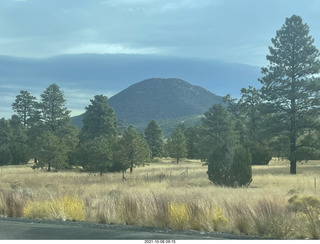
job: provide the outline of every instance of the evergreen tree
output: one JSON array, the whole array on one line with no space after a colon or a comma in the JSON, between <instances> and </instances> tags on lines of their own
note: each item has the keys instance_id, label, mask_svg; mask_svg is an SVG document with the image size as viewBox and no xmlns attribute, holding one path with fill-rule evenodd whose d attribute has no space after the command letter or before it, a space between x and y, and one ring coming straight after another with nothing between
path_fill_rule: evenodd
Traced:
<instances>
[{"instance_id":1,"label":"evergreen tree","mask_svg":"<svg viewBox=\"0 0 320 244\"><path fill-rule=\"evenodd\" d=\"M19 95L17 95L15 101L12 105L13 110L16 112L18 117L22 123L25 127L30 126L37 115L37 105L36 98L33 96L27 91L21 90Z\"/></svg>"},{"instance_id":2,"label":"evergreen tree","mask_svg":"<svg viewBox=\"0 0 320 244\"><path fill-rule=\"evenodd\" d=\"M7 165L11 164L13 159L12 156L9 146L12 138L12 133L9 121L5 120L7 119L2 118L1 120L0 118L0 165Z\"/></svg>"},{"instance_id":3,"label":"evergreen tree","mask_svg":"<svg viewBox=\"0 0 320 244\"><path fill-rule=\"evenodd\" d=\"M130 168L130 173L134 172L133 171L133 168L140 165L144 165L144 164L149 162L151 158L151 152L145 139L131 126L129 126L123 133L123 135L120 142L122 146L121 147L121 153L116 155L122 159L126 168ZM115 160L118 161L120 160Z\"/></svg>"},{"instance_id":4,"label":"evergreen tree","mask_svg":"<svg viewBox=\"0 0 320 244\"><path fill-rule=\"evenodd\" d=\"M192 159L200 159L201 157L199 151L199 146L201 139L201 132L202 128L198 127L190 127L186 129L185 129L184 133L186 140L187 151L188 153L187 158Z\"/></svg>"},{"instance_id":5,"label":"evergreen tree","mask_svg":"<svg viewBox=\"0 0 320 244\"><path fill-rule=\"evenodd\" d=\"M70 111L65 107L66 101L64 97L64 94L56 84L51 84L41 95L41 101L39 105L41 112L41 114L45 127L46 125L51 132L56 132L68 124L70 124L71 119L70 118Z\"/></svg>"},{"instance_id":6,"label":"evergreen tree","mask_svg":"<svg viewBox=\"0 0 320 244\"><path fill-rule=\"evenodd\" d=\"M102 136L113 137L118 134L117 126L117 122L115 114L113 108L108 105L108 97L101 95L96 95L93 100L90 100L91 104L85 108L86 112L84 113L83 124L80 134L80 139L82 142L86 140L91 140L102 135Z\"/></svg>"},{"instance_id":7,"label":"evergreen tree","mask_svg":"<svg viewBox=\"0 0 320 244\"><path fill-rule=\"evenodd\" d=\"M252 172L251 161L252 161L250 152L242 146L238 144L235 148L234 157L233 162L230 169L231 181L232 186L235 187L249 186L252 181Z\"/></svg>"},{"instance_id":8,"label":"evergreen tree","mask_svg":"<svg viewBox=\"0 0 320 244\"><path fill-rule=\"evenodd\" d=\"M66 101L64 94L56 84L51 84L41 95L41 100L38 106L41 114L41 120L35 122L28 130L28 144L32 156L35 160L35 168L39 168L47 167L50 172L52 166L56 169L67 167L70 155L70 153L74 150L77 143L77 131L75 127L71 125L70 111L65 107ZM54 143L58 143L60 145L54 145Z\"/></svg>"},{"instance_id":9,"label":"evergreen tree","mask_svg":"<svg viewBox=\"0 0 320 244\"><path fill-rule=\"evenodd\" d=\"M248 89L244 88L241 89L241 97L239 101L239 106L240 110L239 110L243 117L244 117L246 126L247 141L250 141L255 143L259 141L263 138L261 134L262 133L260 124L262 119L261 112L262 100L261 96L260 91L255 88L251 86L250 85Z\"/></svg>"},{"instance_id":10,"label":"evergreen tree","mask_svg":"<svg viewBox=\"0 0 320 244\"><path fill-rule=\"evenodd\" d=\"M176 162L179 163L182 158L186 158L188 154L187 149L186 139L181 129L178 127L173 133L169 139L168 140L167 144L168 150L170 157L175 158L176 158Z\"/></svg>"},{"instance_id":11,"label":"evergreen tree","mask_svg":"<svg viewBox=\"0 0 320 244\"><path fill-rule=\"evenodd\" d=\"M156 157L160 157L164 156L164 144L162 131L158 124L155 120L152 120L148 125L144 132L146 140L152 153L152 158Z\"/></svg>"},{"instance_id":12,"label":"evergreen tree","mask_svg":"<svg viewBox=\"0 0 320 244\"><path fill-rule=\"evenodd\" d=\"M262 113L263 103L261 96L261 91L254 88L250 85L248 89L244 88L241 89L241 97L238 102L239 106L238 105L244 127L242 129L242 133L243 138L241 143L247 147L250 151L252 156L252 164L261 165L268 164L272 157L271 153L267 146L267 139L269 136L265 129L267 127L265 118Z\"/></svg>"},{"instance_id":13,"label":"evergreen tree","mask_svg":"<svg viewBox=\"0 0 320 244\"><path fill-rule=\"evenodd\" d=\"M244 147L240 145L236 145L228 142L226 142L216 146L213 151L211 156L208 161L208 170L207 172L209 180L215 184L221 186L234 187L238 187L247 186L251 183L252 179L251 159L251 155Z\"/></svg>"},{"instance_id":14,"label":"evergreen tree","mask_svg":"<svg viewBox=\"0 0 320 244\"><path fill-rule=\"evenodd\" d=\"M113 152L110 139L104 136L100 136L92 140L87 141L79 146L76 152L76 157L79 163L86 171L93 172L99 172L101 176L105 172L111 171L112 168Z\"/></svg>"},{"instance_id":15,"label":"evergreen tree","mask_svg":"<svg viewBox=\"0 0 320 244\"><path fill-rule=\"evenodd\" d=\"M30 158L29 149L27 143L28 139L27 135L27 131L26 127L22 124L21 123L19 118L17 115L13 115L11 119L9 122L11 128L12 134L12 138L11 138L9 146L12 157L12 164L21 164L26 163L28 162Z\"/></svg>"},{"instance_id":16,"label":"evergreen tree","mask_svg":"<svg viewBox=\"0 0 320 244\"><path fill-rule=\"evenodd\" d=\"M234 154L234 145L230 143L226 142L224 143L220 143L214 146L212 153L208 159L207 162L208 166L208 170L207 172L209 180L213 182L214 184L222 186L231 186L231 179L230 170L233 162Z\"/></svg>"},{"instance_id":17,"label":"evergreen tree","mask_svg":"<svg viewBox=\"0 0 320 244\"><path fill-rule=\"evenodd\" d=\"M208 159L211 155L214 150L215 152L215 146L223 144L226 142L230 143L234 143L235 139L234 131L234 127L230 116L226 109L220 104L215 104L204 114L204 118L202 119L202 123L203 131L201 132L202 136L201 135L202 139L200 147L201 154L203 154L203 159Z\"/></svg>"},{"instance_id":18,"label":"evergreen tree","mask_svg":"<svg viewBox=\"0 0 320 244\"><path fill-rule=\"evenodd\" d=\"M64 140L61 139L52 132L48 130L45 130L37 136L36 140L37 150L37 161L33 168L47 168L47 171L50 172L52 168L59 169L67 167L67 156L68 148Z\"/></svg>"},{"instance_id":19,"label":"evergreen tree","mask_svg":"<svg viewBox=\"0 0 320 244\"><path fill-rule=\"evenodd\" d=\"M320 82L317 76L320 71L319 50L313 45L314 40L309 34L309 29L308 25L303 23L301 17L294 15L287 19L281 29L276 32L276 37L271 39L273 46L269 47L270 55L266 55L269 62L267 67L261 68L264 75L260 80L262 84L262 91L263 97L267 106L268 112L273 120L272 127L270 127L270 133L272 132L276 135L287 136L289 139L289 155L287 156L290 161L290 174L296 174L296 162L305 152L300 149L308 147L302 144L300 138L304 136L307 131L316 129L319 115Z\"/></svg>"}]
</instances>

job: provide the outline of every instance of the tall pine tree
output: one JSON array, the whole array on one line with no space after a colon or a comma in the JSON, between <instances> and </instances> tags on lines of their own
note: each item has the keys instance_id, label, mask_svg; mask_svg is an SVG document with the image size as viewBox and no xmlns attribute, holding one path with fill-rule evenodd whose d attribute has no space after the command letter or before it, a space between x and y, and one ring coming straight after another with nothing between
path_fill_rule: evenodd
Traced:
<instances>
[{"instance_id":1,"label":"tall pine tree","mask_svg":"<svg viewBox=\"0 0 320 244\"><path fill-rule=\"evenodd\" d=\"M27 91L21 90L19 95L17 95L15 101L12 105L13 110L16 112L18 117L22 123L25 127L30 126L30 124L36 115L37 113L37 105L36 98L33 96Z\"/></svg>"},{"instance_id":2,"label":"tall pine tree","mask_svg":"<svg viewBox=\"0 0 320 244\"><path fill-rule=\"evenodd\" d=\"M70 111L65 107L66 103L66 99L64 97L64 93L60 89L58 85L52 83L41 95L41 101L39 105L40 106L41 114L44 123L50 131L55 133L68 124L70 124L71 119L70 116Z\"/></svg>"},{"instance_id":3,"label":"tall pine tree","mask_svg":"<svg viewBox=\"0 0 320 244\"><path fill-rule=\"evenodd\" d=\"M97 137L102 136L113 137L118 134L116 118L115 113L112 107L108 103L108 97L101 95L96 95L93 100L90 100L91 104L86 107L86 112L84 113L83 124L80 135L80 139L82 142L88 140L92 140Z\"/></svg>"},{"instance_id":4,"label":"tall pine tree","mask_svg":"<svg viewBox=\"0 0 320 244\"><path fill-rule=\"evenodd\" d=\"M146 142L147 140L150 149L152 153L152 158L156 157L160 157L164 156L164 144L162 131L158 124L155 120L152 120L148 125L144 132L145 134Z\"/></svg>"},{"instance_id":5,"label":"tall pine tree","mask_svg":"<svg viewBox=\"0 0 320 244\"><path fill-rule=\"evenodd\" d=\"M187 145L185 136L180 128L178 127L172 134L167 143L168 150L170 157L175 158L176 158L176 162L179 163L182 158L186 158L188 154L187 149Z\"/></svg>"},{"instance_id":6,"label":"tall pine tree","mask_svg":"<svg viewBox=\"0 0 320 244\"><path fill-rule=\"evenodd\" d=\"M273 132L289 138L289 153L287 156L290 161L290 174L296 174L296 162L304 156L304 148L309 146L305 144L301 144L301 138L309 130L315 129L317 125L316 120L319 116L320 100L319 102L320 90L319 78L317 76L320 71L319 50L313 45L314 40L309 34L309 29L308 25L303 23L301 17L295 15L286 19L285 23L280 30L276 31L276 37L271 39L273 46L269 47L270 55L266 55L270 65L266 67L262 68L263 77L259 80L262 84L262 91L263 97L268 108L268 112L273 119L272 127L271 128Z\"/></svg>"}]
</instances>

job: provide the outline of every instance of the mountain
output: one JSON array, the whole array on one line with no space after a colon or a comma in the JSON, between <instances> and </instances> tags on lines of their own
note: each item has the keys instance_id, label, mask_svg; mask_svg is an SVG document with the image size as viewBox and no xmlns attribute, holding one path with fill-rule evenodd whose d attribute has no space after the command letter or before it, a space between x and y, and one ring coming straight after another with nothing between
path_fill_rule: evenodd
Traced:
<instances>
[{"instance_id":1,"label":"mountain","mask_svg":"<svg viewBox=\"0 0 320 244\"><path fill-rule=\"evenodd\" d=\"M89 104L94 95L103 94L110 97L122 90L135 83L150 77L160 77L164 78L175 77L191 82L193 84L203 87L216 94L223 96L229 93L235 97L239 97L240 89L251 85L255 87L259 87L260 68L254 66L224 62L217 60L196 59L154 55L131 55L109 54L102 55L94 54L79 54L77 55L64 55L47 58L37 59L0 56L0 97L2 98L0 102L0 117L6 116L8 118L12 115L11 105L17 95L21 89L29 91L33 95L39 98L39 96L50 84L55 83L61 87L65 94L68 108L73 112L72 115L80 114L84 112L84 107Z\"/></svg>"},{"instance_id":2,"label":"mountain","mask_svg":"<svg viewBox=\"0 0 320 244\"><path fill-rule=\"evenodd\" d=\"M154 78L152 79L148 79L132 85L109 99L109 105L113 107L118 118L123 122L125 126L132 125L140 127L145 125L153 119L168 125L168 121L176 120L182 118L188 121L188 117L196 117L202 115L214 104L222 102L222 97L216 95L202 87L193 85L183 80L175 78ZM73 123L78 125L82 118L82 115L74 118Z\"/></svg>"},{"instance_id":3,"label":"mountain","mask_svg":"<svg viewBox=\"0 0 320 244\"><path fill-rule=\"evenodd\" d=\"M189 83L180 79L169 78L165 79L155 78L142 81L131 86L114 96L110 98L109 103L115 110L117 116L127 124L136 124L150 121L153 119L160 121L174 118L185 117L198 114L202 114L215 103L220 103L222 98L201 87L192 85Z\"/></svg>"}]
</instances>

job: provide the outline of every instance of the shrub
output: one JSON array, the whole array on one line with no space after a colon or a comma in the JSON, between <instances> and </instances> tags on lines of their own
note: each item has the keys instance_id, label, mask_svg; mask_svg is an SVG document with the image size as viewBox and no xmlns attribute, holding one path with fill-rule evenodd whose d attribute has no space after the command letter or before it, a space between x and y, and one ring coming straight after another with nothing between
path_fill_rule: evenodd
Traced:
<instances>
[{"instance_id":1,"label":"shrub","mask_svg":"<svg viewBox=\"0 0 320 244\"><path fill-rule=\"evenodd\" d=\"M62 202L62 206L64 214L65 215L67 220L83 221L85 218L85 207L84 203L80 199L75 197L71 197L65 196L64 198L60 200Z\"/></svg>"},{"instance_id":2,"label":"shrub","mask_svg":"<svg viewBox=\"0 0 320 244\"><path fill-rule=\"evenodd\" d=\"M208 169L207 173L209 178L214 184L218 185L234 187L248 186L252 180L251 157L250 153L243 147L239 145L235 147L235 146L228 144L224 144L216 147L211 156L208 163Z\"/></svg>"},{"instance_id":3,"label":"shrub","mask_svg":"<svg viewBox=\"0 0 320 244\"><path fill-rule=\"evenodd\" d=\"M213 224L214 230L215 231L220 231L224 229L228 222L227 218L226 218L222 209L222 208L217 205L215 211L211 211L211 214L209 216L211 215L211 219Z\"/></svg>"},{"instance_id":4,"label":"shrub","mask_svg":"<svg viewBox=\"0 0 320 244\"><path fill-rule=\"evenodd\" d=\"M187 210L187 206L184 204L175 203L171 203L169 206L168 211L169 219L169 223L170 227L174 228L183 229L185 226L189 221L189 215Z\"/></svg>"},{"instance_id":5,"label":"shrub","mask_svg":"<svg viewBox=\"0 0 320 244\"><path fill-rule=\"evenodd\" d=\"M29 201L26 205L23 210L24 217L30 218L47 219L57 219L77 221L83 221L85 218L85 206L83 202L79 199L75 197L71 197L65 196L64 198L55 200L33 201Z\"/></svg>"},{"instance_id":6,"label":"shrub","mask_svg":"<svg viewBox=\"0 0 320 244\"><path fill-rule=\"evenodd\" d=\"M250 153L245 148L241 146L237 146L235 150L235 153L232 166L231 165L230 173L232 181L231 184L236 187L248 186L252 181L251 157Z\"/></svg>"},{"instance_id":7,"label":"shrub","mask_svg":"<svg viewBox=\"0 0 320 244\"><path fill-rule=\"evenodd\" d=\"M23 208L26 202L26 198L22 196L19 194L10 193L5 196L5 212L8 217L22 217L23 213Z\"/></svg>"},{"instance_id":8,"label":"shrub","mask_svg":"<svg viewBox=\"0 0 320 244\"><path fill-rule=\"evenodd\" d=\"M296 217L298 221L301 221L301 225L302 229L305 229L304 233L308 233L311 238L318 239L320 238L320 201L318 198L309 196L307 197L300 197L297 195L295 195L288 200L289 204L289 210L295 213L296 213Z\"/></svg>"},{"instance_id":9,"label":"shrub","mask_svg":"<svg viewBox=\"0 0 320 244\"><path fill-rule=\"evenodd\" d=\"M219 185L229 186L233 184L231 184L230 173L230 168L233 160L234 154L234 148L230 145L223 143L225 144L217 145L215 148L208 161L208 170L207 172L209 180L213 182L214 184Z\"/></svg>"}]
</instances>

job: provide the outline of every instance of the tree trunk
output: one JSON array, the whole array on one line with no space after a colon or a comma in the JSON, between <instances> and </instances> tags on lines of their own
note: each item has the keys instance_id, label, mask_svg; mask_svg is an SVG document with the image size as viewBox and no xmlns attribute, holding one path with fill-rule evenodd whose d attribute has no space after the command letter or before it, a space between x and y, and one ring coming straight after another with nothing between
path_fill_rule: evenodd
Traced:
<instances>
[{"instance_id":1,"label":"tree trunk","mask_svg":"<svg viewBox=\"0 0 320 244\"><path fill-rule=\"evenodd\" d=\"M291 115L290 142L290 174L296 174L296 154L295 156L296 148L296 137L297 133L296 124L296 102L295 98L292 98L291 101ZM294 83L293 81L292 89L294 92L295 88Z\"/></svg>"},{"instance_id":2,"label":"tree trunk","mask_svg":"<svg viewBox=\"0 0 320 244\"><path fill-rule=\"evenodd\" d=\"M179 158L177 157L176 163L178 164L179 162Z\"/></svg>"},{"instance_id":3,"label":"tree trunk","mask_svg":"<svg viewBox=\"0 0 320 244\"><path fill-rule=\"evenodd\" d=\"M51 172L51 163L49 163L48 166L48 172Z\"/></svg>"},{"instance_id":4,"label":"tree trunk","mask_svg":"<svg viewBox=\"0 0 320 244\"><path fill-rule=\"evenodd\" d=\"M292 160L290 160L290 174L296 174L296 160L294 159Z\"/></svg>"},{"instance_id":5,"label":"tree trunk","mask_svg":"<svg viewBox=\"0 0 320 244\"><path fill-rule=\"evenodd\" d=\"M132 174L133 170L133 162L131 162L130 165L130 174Z\"/></svg>"}]
</instances>

